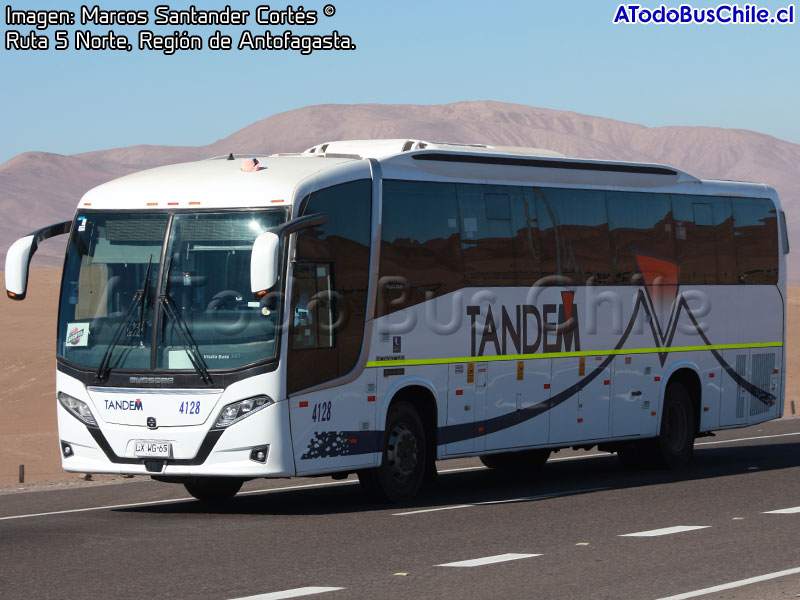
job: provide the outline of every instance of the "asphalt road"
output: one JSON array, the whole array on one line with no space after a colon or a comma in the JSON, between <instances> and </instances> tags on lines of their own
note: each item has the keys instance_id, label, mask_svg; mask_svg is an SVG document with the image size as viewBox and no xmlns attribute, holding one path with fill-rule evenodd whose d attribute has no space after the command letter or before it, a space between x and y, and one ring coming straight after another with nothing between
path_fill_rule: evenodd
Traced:
<instances>
[{"instance_id":1,"label":"asphalt road","mask_svg":"<svg viewBox=\"0 0 800 600\"><path fill-rule=\"evenodd\" d=\"M234 502L212 510L187 497L182 487L147 481L99 487L0 496L0 599L84 598L233 600L253 596L266 599L297 597L330 600L349 598L629 598L658 600L668 598L782 599L800 596L800 512L770 513L800 506L800 419L789 419L698 439L694 464L681 472L624 470L614 456L592 452L561 452L554 455L539 478L519 480L482 468L475 458L440 463L440 480L409 506L376 506L365 503L357 483L323 478L249 482Z\"/></svg>"}]
</instances>

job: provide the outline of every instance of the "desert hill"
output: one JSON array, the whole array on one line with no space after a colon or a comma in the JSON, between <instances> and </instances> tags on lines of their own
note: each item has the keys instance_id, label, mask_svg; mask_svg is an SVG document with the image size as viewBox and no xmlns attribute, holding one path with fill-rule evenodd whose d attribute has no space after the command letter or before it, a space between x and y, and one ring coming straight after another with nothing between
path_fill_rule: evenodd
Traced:
<instances>
[{"instance_id":1,"label":"desert hill","mask_svg":"<svg viewBox=\"0 0 800 600\"><path fill-rule=\"evenodd\" d=\"M662 162L704 178L730 179L768 183L778 189L786 209L791 235L800 231L800 180L795 173L800 162L800 145L751 131L702 127L651 127L587 115L492 101L480 101L435 105L316 105L278 114L252 124L223 139L200 147L136 146L64 156L42 152L26 152L0 165L0 208L5 217L0 224L0 248L4 251L18 236L55 221L70 218L82 193L101 182L144 168L236 152L270 153L302 150L317 143L338 139L407 138L547 148L575 157ZM33 266L50 266L60 264L63 247L56 241L43 245ZM800 260L790 262L790 278L800 282Z\"/></svg>"}]
</instances>

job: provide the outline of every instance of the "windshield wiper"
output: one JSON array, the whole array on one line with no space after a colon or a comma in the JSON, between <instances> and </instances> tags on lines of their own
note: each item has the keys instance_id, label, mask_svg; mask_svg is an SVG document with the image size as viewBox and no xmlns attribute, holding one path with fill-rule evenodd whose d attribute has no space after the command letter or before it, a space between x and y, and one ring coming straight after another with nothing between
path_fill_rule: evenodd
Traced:
<instances>
[{"instance_id":1,"label":"windshield wiper","mask_svg":"<svg viewBox=\"0 0 800 600\"><path fill-rule=\"evenodd\" d=\"M142 309L140 313L140 318L137 330L141 337L144 320L144 299L149 289L149 276L152 264L152 255L151 253L144 279L140 287L135 294L126 312L122 321L118 326L103 356L99 366L95 374L96 379L101 380L106 378L110 369L110 362L114 349L117 345L122 334L126 330L129 323L134 314L136 307L142 302Z\"/></svg>"},{"instance_id":2,"label":"windshield wiper","mask_svg":"<svg viewBox=\"0 0 800 600\"><path fill-rule=\"evenodd\" d=\"M169 286L172 258L170 258L166 273L166 280L163 293L159 295L159 300L168 316L172 319L174 328L178 331L182 340L182 345L193 367L202 379L204 383L212 384L213 382L206 363L202 356L198 345L194 339L189 328L182 316L169 292Z\"/></svg>"}]
</instances>

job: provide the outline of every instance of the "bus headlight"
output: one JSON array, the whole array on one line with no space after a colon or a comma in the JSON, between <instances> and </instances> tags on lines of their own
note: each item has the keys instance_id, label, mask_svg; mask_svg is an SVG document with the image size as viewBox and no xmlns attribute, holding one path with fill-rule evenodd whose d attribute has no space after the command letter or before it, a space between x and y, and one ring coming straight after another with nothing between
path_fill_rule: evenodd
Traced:
<instances>
[{"instance_id":1,"label":"bus headlight","mask_svg":"<svg viewBox=\"0 0 800 600\"><path fill-rule=\"evenodd\" d=\"M271 398L265 395L261 395L238 401L227 405L221 410L214 426L215 429L223 429L240 420L270 405L275 402Z\"/></svg>"},{"instance_id":2,"label":"bus headlight","mask_svg":"<svg viewBox=\"0 0 800 600\"><path fill-rule=\"evenodd\" d=\"M60 403L65 409L78 419L88 425L96 427L97 423L91 412L90 408L85 402L62 392L59 392L57 396Z\"/></svg>"}]
</instances>

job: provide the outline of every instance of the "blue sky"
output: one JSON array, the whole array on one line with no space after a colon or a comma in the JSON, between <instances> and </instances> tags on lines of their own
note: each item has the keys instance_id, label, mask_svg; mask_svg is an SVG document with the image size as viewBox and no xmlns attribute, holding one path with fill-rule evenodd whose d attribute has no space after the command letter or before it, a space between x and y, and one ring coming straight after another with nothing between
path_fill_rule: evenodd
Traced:
<instances>
[{"instance_id":1,"label":"blue sky","mask_svg":"<svg viewBox=\"0 0 800 600\"><path fill-rule=\"evenodd\" d=\"M0 163L24 151L37 150L67 154L135 144L202 145L273 114L313 104L366 102L430 104L487 99L586 113L649 125L699 125L750 129L800 143L800 79L796 76L800 47L800 25L613 25L612 19L619 3L595 0L553 2L536 0L489 2L440 0L390 2L386 0L331 0L338 11L315 27L272 27L272 32L328 33L334 29L352 36L358 48L352 52L319 52L306 57L293 52L185 52L170 56L149 52L6 51L0 47ZM78 3L62 2L16 2L12 8L76 9ZM102 8L151 8L159 3L97 1ZM232 0L233 8L254 10L259 3ZM138 27L114 27L135 41ZM304 7L321 11L325 1L305 0ZM775 10L790 3L765 1L758 5ZM197 8L214 8L220 5L197 0ZM248 28L259 34L267 27L251 23ZM237 40L241 28L223 28ZM211 30L193 27L191 33L208 35ZM718 3L697 1L695 7L713 7ZM172 8L186 8L188 2L173 2ZM643 2L644 7L660 7L660 2ZM272 2L272 8L284 8L286 3ZM1 24L5 37L5 4ZM163 33L187 27L165 27Z\"/></svg>"}]
</instances>

